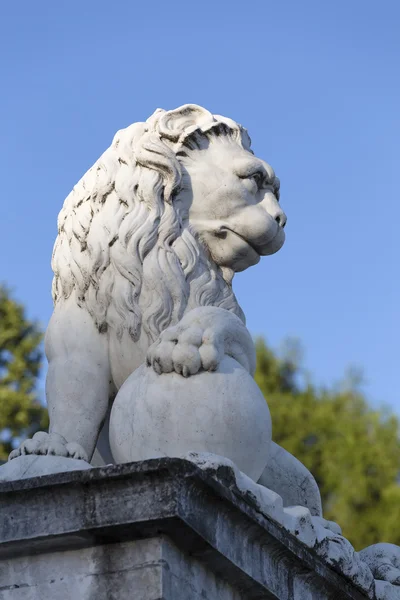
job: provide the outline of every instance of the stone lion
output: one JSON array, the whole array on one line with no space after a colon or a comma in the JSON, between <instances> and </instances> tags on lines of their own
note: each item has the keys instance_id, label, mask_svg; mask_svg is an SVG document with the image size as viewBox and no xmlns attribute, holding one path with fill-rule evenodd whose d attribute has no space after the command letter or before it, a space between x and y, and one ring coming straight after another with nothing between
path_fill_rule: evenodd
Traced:
<instances>
[{"instance_id":1,"label":"stone lion","mask_svg":"<svg viewBox=\"0 0 400 600\"><path fill-rule=\"evenodd\" d=\"M279 182L270 165L253 155L247 131L231 119L215 115L196 105L186 105L171 111L158 110L144 123L136 123L117 133L111 145L74 188L65 201L58 220L58 234L52 258L54 311L46 334L45 347L49 365L46 388L50 420L49 433L39 432L11 453L10 459L26 454L53 455L91 461L98 443L102 459L112 463L108 442L107 421L113 401L124 382L146 362L158 374L175 372L186 378L201 371L216 371L224 357L233 358L252 375L255 368L255 349L232 288L233 275L259 262L260 257L278 252L284 242L286 217L279 204ZM308 507L312 515L322 517L321 499L317 484L307 469L284 449L272 443L267 465L258 482L280 494L285 506L299 505ZM363 550L360 556L370 567L376 578L398 584L400 580L400 549L390 545L380 544ZM323 526L337 533L337 526L321 519Z\"/></svg>"},{"instance_id":2,"label":"stone lion","mask_svg":"<svg viewBox=\"0 0 400 600\"><path fill-rule=\"evenodd\" d=\"M54 311L46 333L45 348L49 363L46 391L50 420L49 433L39 432L10 454L11 459L23 454L52 454L91 461L102 428L102 456L108 462L112 461L107 438L107 417L117 392L128 376L147 360L158 373L175 371L186 377L202 370L215 370L224 355L231 356L253 375L255 367L254 345L244 323L244 316L232 290L233 275L259 262L260 257L278 252L284 242L286 217L279 204L279 181L270 165L253 155L247 131L231 119L215 115L196 105L186 105L172 111L158 110L144 123L136 123L117 133L111 145L68 195L58 218L58 233L52 258ZM283 451L275 446L272 464L280 464L277 456ZM192 315L196 316L194 329Z\"/></svg>"}]
</instances>

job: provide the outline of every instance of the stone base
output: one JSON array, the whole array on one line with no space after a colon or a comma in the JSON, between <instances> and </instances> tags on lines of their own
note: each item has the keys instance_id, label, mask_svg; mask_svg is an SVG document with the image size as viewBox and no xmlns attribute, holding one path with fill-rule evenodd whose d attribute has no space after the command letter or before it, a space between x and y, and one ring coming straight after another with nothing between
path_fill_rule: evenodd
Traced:
<instances>
[{"instance_id":1,"label":"stone base","mask_svg":"<svg viewBox=\"0 0 400 600\"><path fill-rule=\"evenodd\" d=\"M260 512L252 495L236 488L231 469L223 467L214 472L205 471L189 461L178 459L158 459L145 462L57 474L0 484L0 600L116 600L130 598L137 600L227 600L256 599L305 600L359 600L372 597L327 564L313 551L277 523Z\"/></svg>"},{"instance_id":2,"label":"stone base","mask_svg":"<svg viewBox=\"0 0 400 600\"><path fill-rule=\"evenodd\" d=\"M0 598L20 600L69 600L73 599L94 600L124 599L147 600L176 599L180 598L196 600L239 600L243 598L228 583L218 577L198 560L183 552L164 535L151 538L121 543L105 544L84 548L17 558L10 560L1 575Z\"/></svg>"}]
</instances>

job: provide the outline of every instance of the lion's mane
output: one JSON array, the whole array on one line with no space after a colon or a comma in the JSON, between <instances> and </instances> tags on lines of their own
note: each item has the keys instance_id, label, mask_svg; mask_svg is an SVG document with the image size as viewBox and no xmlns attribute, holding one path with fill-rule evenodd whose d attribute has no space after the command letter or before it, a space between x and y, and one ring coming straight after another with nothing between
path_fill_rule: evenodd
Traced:
<instances>
[{"instance_id":1,"label":"lion's mane","mask_svg":"<svg viewBox=\"0 0 400 600\"><path fill-rule=\"evenodd\" d=\"M136 123L118 132L111 145L68 195L58 218L58 233L53 254L53 299L55 304L75 293L78 305L90 313L101 333L112 327L120 338L126 329L133 340L138 340L143 330L151 343L168 326L180 320L186 310L199 306L213 305L225 308L245 319L231 288L231 278L214 263L174 201L185 184L179 156L200 148L217 136L228 136L243 147L250 150L250 140L245 129L230 119L214 115L197 105L186 105L172 111L157 110L145 123Z\"/></svg>"}]
</instances>

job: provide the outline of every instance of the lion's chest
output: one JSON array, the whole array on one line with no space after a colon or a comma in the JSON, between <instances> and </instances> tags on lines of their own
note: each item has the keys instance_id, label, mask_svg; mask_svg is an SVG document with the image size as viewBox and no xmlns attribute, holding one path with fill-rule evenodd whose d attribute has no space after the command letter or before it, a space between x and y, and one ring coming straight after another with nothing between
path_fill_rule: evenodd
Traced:
<instances>
[{"instance_id":1,"label":"lion's chest","mask_svg":"<svg viewBox=\"0 0 400 600\"><path fill-rule=\"evenodd\" d=\"M112 380L117 390L121 387L130 374L134 371L144 362L148 346L147 341L140 340L134 343L127 333L124 333L122 339L118 339L114 331L109 331L109 356Z\"/></svg>"}]
</instances>

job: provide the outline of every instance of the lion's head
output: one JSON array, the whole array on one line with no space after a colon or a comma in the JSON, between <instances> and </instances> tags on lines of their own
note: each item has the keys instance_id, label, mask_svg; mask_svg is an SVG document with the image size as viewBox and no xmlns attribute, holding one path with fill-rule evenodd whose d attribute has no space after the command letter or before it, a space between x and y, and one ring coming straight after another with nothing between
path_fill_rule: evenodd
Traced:
<instances>
[{"instance_id":1,"label":"lion's head","mask_svg":"<svg viewBox=\"0 0 400 600\"><path fill-rule=\"evenodd\" d=\"M230 119L214 115L197 105L186 105L170 112L158 109L145 123L137 123L117 133L110 147L80 181L66 199L58 221L58 234L53 255L53 298L55 303L76 293L76 302L89 311L101 333L112 327L120 337L126 330L135 341L144 333L151 343L166 327L180 319L185 311L197 306L212 305L229 309L244 318L231 288L232 274L258 262L260 256L274 253L283 245L286 217L277 203L279 183L271 167L253 155L246 130Z\"/></svg>"}]
</instances>

